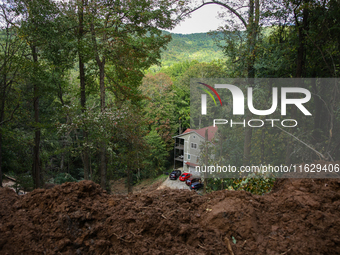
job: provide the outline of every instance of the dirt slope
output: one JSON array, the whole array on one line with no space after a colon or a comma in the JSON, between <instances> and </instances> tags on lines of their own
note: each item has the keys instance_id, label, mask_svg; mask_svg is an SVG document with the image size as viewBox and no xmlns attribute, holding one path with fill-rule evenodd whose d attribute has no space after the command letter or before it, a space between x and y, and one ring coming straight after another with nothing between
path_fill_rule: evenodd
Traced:
<instances>
[{"instance_id":1,"label":"dirt slope","mask_svg":"<svg viewBox=\"0 0 340 255\"><path fill-rule=\"evenodd\" d=\"M20 197L7 188L0 188L0 254L179 254L231 254L228 243L234 254L340 254L340 181L336 179L313 180L309 179L286 179L276 182L273 192L264 196L256 196L245 192L231 191L221 191L202 196L188 190L173 190L165 189L128 196L116 195L109 195L93 182L66 183L49 190L39 189Z\"/></svg>"}]
</instances>

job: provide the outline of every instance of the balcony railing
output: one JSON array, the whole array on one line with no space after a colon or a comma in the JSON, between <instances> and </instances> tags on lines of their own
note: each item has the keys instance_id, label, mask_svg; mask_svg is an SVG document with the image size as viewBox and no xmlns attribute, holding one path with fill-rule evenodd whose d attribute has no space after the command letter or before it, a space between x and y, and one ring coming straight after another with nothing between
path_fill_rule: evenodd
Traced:
<instances>
[{"instance_id":1,"label":"balcony railing","mask_svg":"<svg viewBox=\"0 0 340 255\"><path fill-rule=\"evenodd\" d=\"M178 161L182 161L183 163L184 156L182 155L175 157L175 160Z\"/></svg>"},{"instance_id":2,"label":"balcony railing","mask_svg":"<svg viewBox=\"0 0 340 255\"><path fill-rule=\"evenodd\" d=\"M175 148L177 149L184 150L184 145L182 144L175 144Z\"/></svg>"}]
</instances>

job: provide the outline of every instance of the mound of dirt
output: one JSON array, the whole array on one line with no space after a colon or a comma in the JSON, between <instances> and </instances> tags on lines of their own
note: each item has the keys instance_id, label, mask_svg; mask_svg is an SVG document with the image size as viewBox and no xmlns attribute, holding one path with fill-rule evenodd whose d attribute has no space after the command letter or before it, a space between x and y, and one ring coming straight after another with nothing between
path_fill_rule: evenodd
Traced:
<instances>
[{"instance_id":1,"label":"mound of dirt","mask_svg":"<svg viewBox=\"0 0 340 255\"><path fill-rule=\"evenodd\" d=\"M109 195L96 184L90 181L84 181L77 183L67 183L48 190L38 189L22 197L17 197L14 193L8 196L9 189L0 189L1 205L5 202L9 213L3 213L5 208L1 208L1 222L0 231L1 235L0 254L55 254L59 253L68 254L189 254L205 254L205 250L212 254L222 252L225 248L223 243L214 231L204 229L199 225L200 219L195 216L196 208L203 202L202 198L195 193L165 190L151 194L139 194L126 197L115 195ZM200 244L205 249L199 248ZM208 241L211 237L214 241Z\"/></svg>"},{"instance_id":2,"label":"mound of dirt","mask_svg":"<svg viewBox=\"0 0 340 255\"><path fill-rule=\"evenodd\" d=\"M109 195L96 184L90 181L84 181L77 183L65 183L48 190L38 189L24 196L18 196L9 189L0 188L0 254L211 254L340 254L340 181L327 179L318 180L308 179L287 179L277 181L272 192L263 196L258 196L242 191L217 191L203 197L192 191L163 189L126 196L118 195Z\"/></svg>"},{"instance_id":3,"label":"mound of dirt","mask_svg":"<svg viewBox=\"0 0 340 255\"><path fill-rule=\"evenodd\" d=\"M232 192L220 191L208 195L205 207L210 208L203 216L202 226L216 228L221 235L233 240L237 243L232 245L235 254L340 254L340 181L336 179L284 179L276 182L272 192L263 196L257 196L244 192Z\"/></svg>"}]
</instances>

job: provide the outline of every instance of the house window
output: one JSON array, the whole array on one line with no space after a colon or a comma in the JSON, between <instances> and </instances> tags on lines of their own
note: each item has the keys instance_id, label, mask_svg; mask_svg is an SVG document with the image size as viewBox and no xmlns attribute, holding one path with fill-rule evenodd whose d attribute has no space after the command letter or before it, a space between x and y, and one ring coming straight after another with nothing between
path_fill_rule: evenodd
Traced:
<instances>
[{"instance_id":1,"label":"house window","mask_svg":"<svg viewBox=\"0 0 340 255\"><path fill-rule=\"evenodd\" d=\"M195 143L191 143L191 148L196 149L197 149L197 144Z\"/></svg>"},{"instance_id":2,"label":"house window","mask_svg":"<svg viewBox=\"0 0 340 255\"><path fill-rule=\"evenodd\" d=\"M194 140L196 137L194 134L193 136Z\"/></svg>"},{"instance_id":3,"label":"house window","mask_svg":"<svg viewBox=\"0 0 340 255\"><path fill-rule=\"evenodd\" d=\"M190 154L187 155L188 160L190 160Z\"/></svg>"}]
</instances>

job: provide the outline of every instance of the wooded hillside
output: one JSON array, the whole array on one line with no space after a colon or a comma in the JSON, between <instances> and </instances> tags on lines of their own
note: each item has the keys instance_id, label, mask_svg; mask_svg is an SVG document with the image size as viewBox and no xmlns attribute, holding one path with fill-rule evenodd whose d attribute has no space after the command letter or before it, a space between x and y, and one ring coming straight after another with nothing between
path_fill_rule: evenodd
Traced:
<instances>
[{"instance_id":1,"label":"wooded hillside","mask_svg":"<svg viewBox=\"0 0 340 255\"><path fill-rule=\"evenodd\" d=\"M285 119L299 119L299 127L281 130L277 128L253 129L247 126L236 129L232 134L229 129L219 134L227 141L220 146L217 155L235 166L259 164L282 164L286 165L317 160L335 161L340 159L340 90L338 81L340 66L340 2L332 0L318 1L263 1L256 0L242 1L209 1L141 0L118 1L106 0L100 1L74 0L65 2L50 0L11 0L0 4L1 33L0 48L0 185L3 172L12 176L26 189L42 187L46 182L61 183L68 181L92 180L108 190L110 180L125 177L131 193L133 184L144 178L156 176L171 168L173 161L173 137L190 127L190 78L245 78L252 82L247 86L254 88L255 107L262 110L271 108L273 87L285 87L271 83L261 86L256 83L256 78L334 78L326 85L319 81L290 85L310 91L309 109L311 117L304 116L297 107L288 107ZM209 4L219 4L224 10L223 18L225 25L211 35L203 34L183 35L164 33L178 24L199 8L203 8ZM260 194L268 191L273 180L264 179L263 188L257 189L257 183L218 179L209 183L208 189L241 188ZM266 118L250 113L246 104L244 120ZM221 108L226 117L232 114L232 104L226 104ZM208 107L221 107L210 99ZM273 116L281 118L280 105ZM198 113L200 105L195 105L194 110ZM193 128L200 127L199 119ZM246 86L239 86L246 93Z\"/></svg>"}]
</instances>

